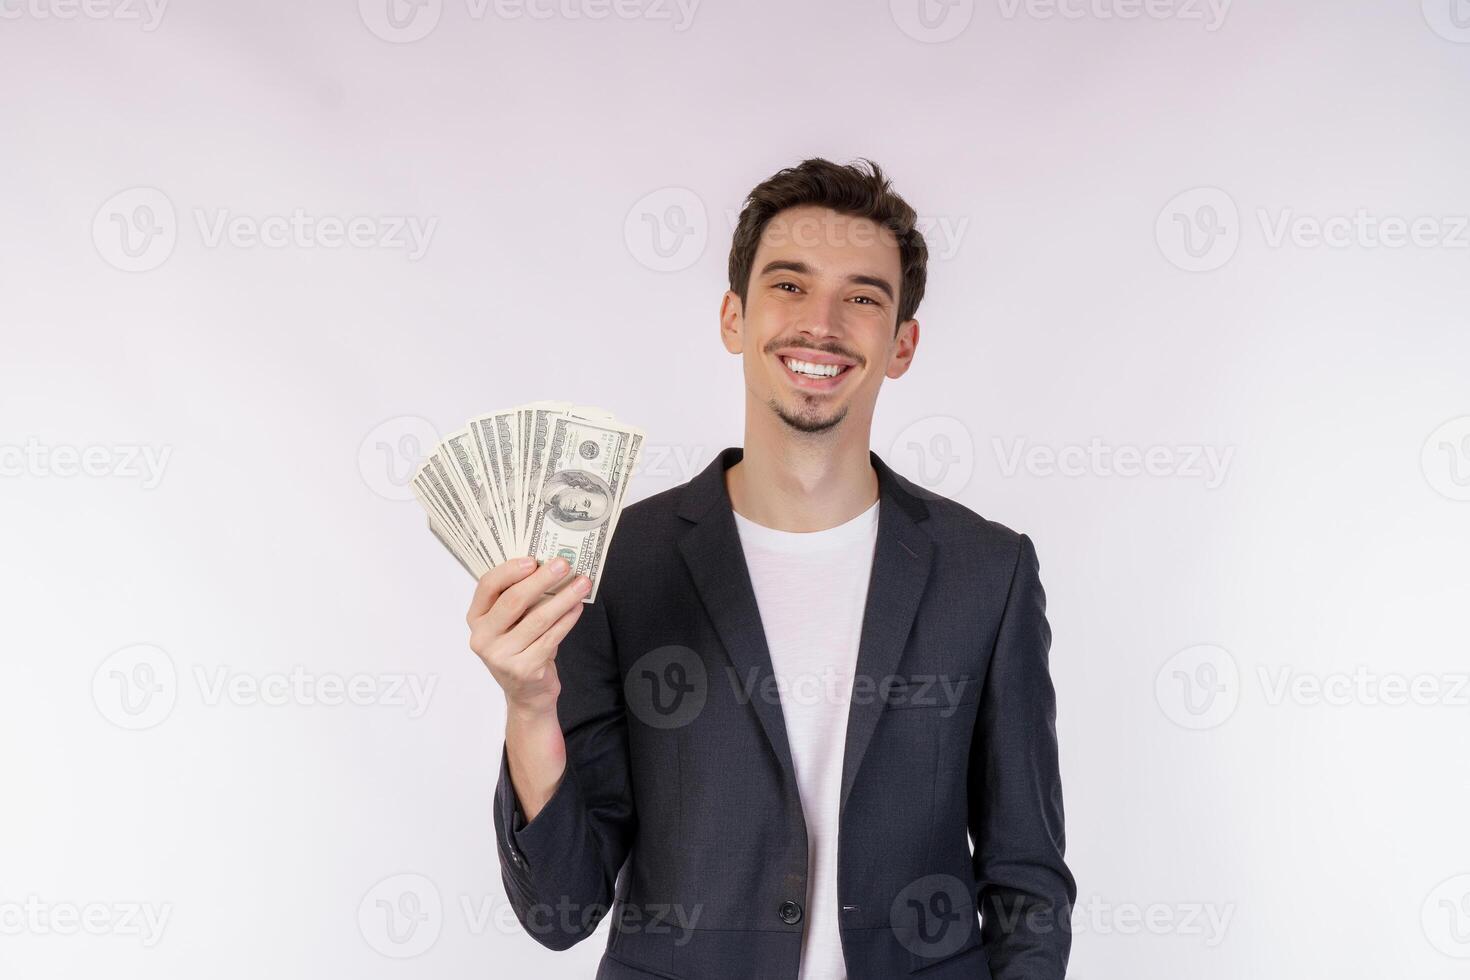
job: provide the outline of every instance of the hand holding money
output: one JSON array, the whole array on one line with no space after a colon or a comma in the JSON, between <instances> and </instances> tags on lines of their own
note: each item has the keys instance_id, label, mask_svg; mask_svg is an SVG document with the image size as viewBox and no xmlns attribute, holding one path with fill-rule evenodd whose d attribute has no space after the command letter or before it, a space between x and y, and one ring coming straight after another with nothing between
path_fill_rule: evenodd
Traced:
<instances>
[{"instance_id":1,"label":"hand holding money","mask_svg":"<svg viewBox=\"0 0 1470 980\"><path fill-rule=\"evenodd\" d=\"M618 423L604 409L543 400L469 419L465 428L449 435L428 455L412 481L415 495L428 514L430 529L474 578L523 555L541 564L561 556L574 576L585 574L592 584L582 602L594 602L606 555L622 509L627 485L646 434L640 429ZM562 576L554 584L557 592L569 580Z\"/></svg>"},{"instance_id":2,"label":"hand holding money","mask_svg":"<svg viewBox=\"0 0 1470 980\"><path fill-rule=\"evenodd\" d=\"M569 570L563 559L554 559L538 568L533 558L521 558L498 566L480 579L465 620L471 629L470 644L505 692L510 710L534 716L553 711L560 686L553 661L559 644L580 616L590 583L585 576L578 576L555 596L546 594L566 577Z\"/></svg>"}]
</instances>

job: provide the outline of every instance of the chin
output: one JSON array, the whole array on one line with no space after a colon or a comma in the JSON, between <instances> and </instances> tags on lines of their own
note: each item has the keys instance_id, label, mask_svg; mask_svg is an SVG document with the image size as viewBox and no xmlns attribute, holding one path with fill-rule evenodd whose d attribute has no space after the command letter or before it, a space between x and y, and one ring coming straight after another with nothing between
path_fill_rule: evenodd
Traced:
<instances>
[{"instance_id":1,"label":"chin","mask_svg":"<svg viewBox=\"0 0 1470 980\"><path fill-rule=\"evenodd\" d=\"M806 434L818 434L832 430L843 421L847 413L846 406L833 410L824 410L819 415L798 409L793 410L784 406L772 405L776 413L788 427Z\"/></svg>"}]
</instances>

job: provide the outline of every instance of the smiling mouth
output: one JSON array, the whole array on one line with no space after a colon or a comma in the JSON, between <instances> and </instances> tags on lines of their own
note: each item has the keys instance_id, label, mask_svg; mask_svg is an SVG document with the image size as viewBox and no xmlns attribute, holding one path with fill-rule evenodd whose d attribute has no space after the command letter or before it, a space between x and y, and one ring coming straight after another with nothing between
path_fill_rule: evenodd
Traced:
<instances>
[{"instance_id":1,"label":"smiling mouth","mask_svg":"<svg viewBox=\"0 0 1470 980\"><path fill-rule=\"evenodd\" d=\"M853 365L843 364L824 364L807 361L788 356L780 356L780 360L785 368L788 375L800 387L808 389L825 390L836 387L850 371Z\"/></svg>"}]
</instances>

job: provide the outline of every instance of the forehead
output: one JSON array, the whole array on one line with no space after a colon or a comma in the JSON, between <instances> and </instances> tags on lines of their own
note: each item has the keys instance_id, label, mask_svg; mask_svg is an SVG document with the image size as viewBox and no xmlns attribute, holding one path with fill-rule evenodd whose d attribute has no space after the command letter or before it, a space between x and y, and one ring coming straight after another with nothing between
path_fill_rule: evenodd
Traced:
<instances>
[{"instance_id":1,"label":"forehead","mask_svg":"<svg viewBox=\"0 0 1470 980\"><path fill-rule=\"evenodd\" d=\"M842 214L830 209L816 206L803 206L782 211L772 217L763 230L753 265L757 274L767 262L778 259L803 259L818 269L840 268L846 271L860 265L874 272L887 272L896 278L901 264L897 237L887 228L870 219Z\"/></svg>"}]
</instances>

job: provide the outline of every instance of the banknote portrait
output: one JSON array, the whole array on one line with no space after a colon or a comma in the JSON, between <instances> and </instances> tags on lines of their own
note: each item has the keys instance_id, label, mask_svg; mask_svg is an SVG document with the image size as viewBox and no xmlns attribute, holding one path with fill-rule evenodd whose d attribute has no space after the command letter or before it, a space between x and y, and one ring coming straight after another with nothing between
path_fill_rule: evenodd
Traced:
<instances>
[{"instance_id":1,"label":"banknote portrait","mask_svg":"<svg viewBox=\"0 0 1470 980\"><path fill-rule=\"evenodd\" d=\"M596 474L579 470L562 470L548 477L543 487L541 501L549 519L561 526L571 530L588 530L601 525L610 517L612 493L607 484Z\"/></svg>"}]
</instances>

